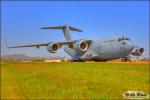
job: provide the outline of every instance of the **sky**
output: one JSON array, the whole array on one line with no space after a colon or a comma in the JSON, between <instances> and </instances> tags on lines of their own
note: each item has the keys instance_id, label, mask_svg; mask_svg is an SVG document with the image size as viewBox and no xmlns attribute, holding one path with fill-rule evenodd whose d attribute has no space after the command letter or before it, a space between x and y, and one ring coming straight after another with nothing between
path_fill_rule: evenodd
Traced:
<instances>
[{"instance_id":1,"label":"sky","mask_svg":"<svg viewBox=\"0 0 150 100\"><path fill-rule=\"evenodd\" d=\"M20 1L16 1L12 2L8 1L2 1L1 6L1 55L16 54L25 54L32 57L39 56L45 57L56 56L62 56L60 57L66 56L62 47L58 54L52 54L48 52L46 47L40 47L40 49L32 48L25 48L13 49L7 48L7 45L11 46L20 45L24 45L38 43L45 43L55 41L65 41L65 38L63 36L62 31L58 30L41 30L40 27L49 26L57 26L66 24L83 30L83 32L71 32L72 39L77 39L96 38L100 39L102 38L121 35L124 35L130 38L134 43L134 44L144 48L145 50L144 56L147 57L149 56L149 1L69 1Z\"/></svg>"}]
</instances>

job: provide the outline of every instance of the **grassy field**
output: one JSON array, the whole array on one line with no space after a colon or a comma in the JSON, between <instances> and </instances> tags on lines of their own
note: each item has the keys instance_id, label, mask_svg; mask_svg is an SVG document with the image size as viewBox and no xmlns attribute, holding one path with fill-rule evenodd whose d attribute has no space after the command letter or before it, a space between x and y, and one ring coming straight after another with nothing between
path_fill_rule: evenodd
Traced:
<instances>
[{"instance_id":1,"label":"grassy field","mask_svg":"<svg viewBox=\"0 0 150 100\"><path fill-rule=\"evenodd\" d=\"M150 93L149 88L150 81L149 78L149 65L147 64L134 64L126 63L128 64L116 63L89 63L75 63L77 62L71 63L55 63L33 62L23 62L11 63L1 62L1 99L119 99L123 98L122 94L127 91L130 90L135 90L142 91L149 94Z\"/></svg>"}]
</instances>

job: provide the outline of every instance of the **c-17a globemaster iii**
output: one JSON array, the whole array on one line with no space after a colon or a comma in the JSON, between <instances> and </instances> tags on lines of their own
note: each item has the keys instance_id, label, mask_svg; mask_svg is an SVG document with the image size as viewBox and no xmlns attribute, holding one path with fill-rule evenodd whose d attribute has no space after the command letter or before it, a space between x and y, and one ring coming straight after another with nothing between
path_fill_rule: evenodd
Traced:
<instances>
[{"instance_id":1,"label":"c-17a globemaster iii","mask_svg":"<svg viewBox=\"0 0 150 100\"><path fill-rule=\"evenodd\" d=\"M118 37L114 37L105 39L87 39L71 40L70 31L82 32L81 30L67 25L66 23L64 26L47 27L43 27L40 29L57 29L62 30L66 39L66 41L62 42L50 42L42 44L36 44L19 46L8 47L10 48L14 48L31 47L35 47L39 48L41 46L46 46L48 51L51 53L57 53L62 46L64 46L64 50L67 54L71 56L70 62L71 61L91 61L89 60L98 61L104 61L128 57L130 55L139 56L143 54L144 50L144 48L135 48L134 44L133 43L129 38L122 36Z\"/></svg>"}]
</instances>

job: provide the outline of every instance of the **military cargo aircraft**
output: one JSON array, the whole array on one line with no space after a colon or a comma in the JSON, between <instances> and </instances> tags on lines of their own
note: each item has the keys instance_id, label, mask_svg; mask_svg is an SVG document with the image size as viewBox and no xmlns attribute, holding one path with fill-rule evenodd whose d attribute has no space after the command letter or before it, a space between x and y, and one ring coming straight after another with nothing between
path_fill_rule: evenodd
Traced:
<instances>
[{"instance_id":1,"label":"military cargo aircraft","mask_svg":"<svg viewBox=\"0 0 150 100\"><path fill-rule=\"evenodd\" d=\"M82 30L70 26L66 24L63 26L47 27L43 27L40 29L57 29L62 30L66 41L62 42L61 41L55 42L50 42L42 44L36 44L19 46L8 47L10 48L14 48L31 47L35 47L39 48L41 46L46 46L49 53L57 53L62 46L64 46L64 50L67 54L71 56L70 62L71 61L92 61L90 60L97 61L104 61L116 59L122 58L126 58L130 55L141 56L144 52L144 48L135 48L135 47L133 43L129 38L122 36L113 38L105 39L87 39L71 40L70 31L82 32Z\"/></svg>"}]
</instances>

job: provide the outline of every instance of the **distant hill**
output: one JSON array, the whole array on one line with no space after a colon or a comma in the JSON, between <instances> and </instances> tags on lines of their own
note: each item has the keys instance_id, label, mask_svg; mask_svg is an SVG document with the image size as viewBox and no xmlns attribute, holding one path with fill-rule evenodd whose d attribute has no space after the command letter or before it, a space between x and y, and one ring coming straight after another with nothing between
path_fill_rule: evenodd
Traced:
<instances>
[{"instance_id":1,"label":"distant hill","mask_svg":"<svg viewBox=\"0 0 150 100\"><path fill-rule=\"evenodd\" d=\"M15 54L13 55L7 55L1 56L1 61L26 61L29 60L27 61L31 60L32 60L32 59L24 54Z\"/></svg>"},{"instance_id":2,"label":"distant hill","mask_svg":"<svg viewBox=\"0 0 150 100\"><path fill-rule=\"evenodd\" d=\"M61 60L64 58L60 57L30 57L24 54L15 54L13 55L5 55L1 56L1 61L13 61L11 62L20 61L43 61L47 59L52 60L57 59L61 59Z\"/></svg>"}]
</instances>

